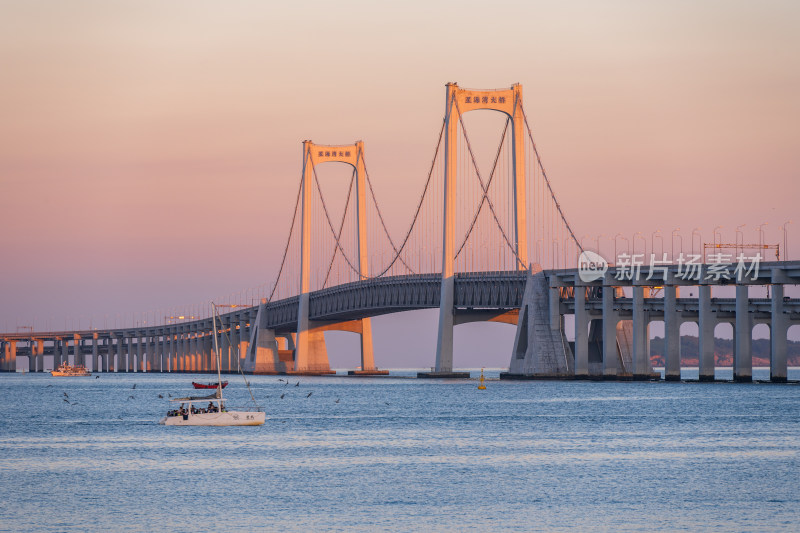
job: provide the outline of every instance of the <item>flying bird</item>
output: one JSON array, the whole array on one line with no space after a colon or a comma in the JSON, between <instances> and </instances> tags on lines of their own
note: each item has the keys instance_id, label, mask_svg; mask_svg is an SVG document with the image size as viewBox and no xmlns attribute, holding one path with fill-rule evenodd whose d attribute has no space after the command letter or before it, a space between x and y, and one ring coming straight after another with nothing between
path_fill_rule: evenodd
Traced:
<instances>
[{"instance_id":1,"label":"flying bird","mask_svg":"<svg viewBox=\"0 0 800 533\"><path fill-rule=\"evenodd\" d=\"M68 398L68 394L65 392L63 392L63 396L66 398Z\"/></svg>"},{"instance_id":2,"label":"flying bird","mask_svg":"<svg viewBox=\"0 0 800 533\"><path fill-rule=\"evenodd\" d=\"M309 392L307 396L306 395L307 399L309 397L313 394L313 391Z\"/></svg>"},{"instance_id":3,"label":"flying bird","mask_svg":"<svg viewBox=\"0 0 800 533\"><path fill-rule=\"evenodd\" d=\"M163 398L163 396L164 395L160 394L159 393L158 398Z\"/></svg>"},{"instance_id":4,"label":"flying bird","mask_svg":"<svg viewBox=\"0 0 800 533\"><path fill-rule=\"evenodd\" d=\"M100 376L98 375L94 377L97 379L99 379Z\"/></svg>"},{"instance_id":5,"label":"flying bird","mask_svg":"<svg viewBox=\"0 0 800 533\"><path fill-rule=\"evenodd\" d=\"M170 392L169 394L168 392L168 397L172 398L170 397L172 397Z\"/></svg>"},{"instance_id":6,"label":"flying bird","mask_svg":"<svg viewBox=\"0 0 800 533\"><path fill-rule=\"evenodd\" d=\"M340 401L340 400L338 397L335 401L336 404L337 402L337 405Z\"/></svg>"},{"instance_id":7,"label":"flying bird","mask_svg":"<svg viewBox=\"0 0 800 533\"><path fill-rule=\"evenodd\" d=\"M69 404L70 404L70 402L67 398L63 398L63 401Z\"/></svg>"},{"instance_id":8,"label":"flying bird","mask_svg":"<svg viewBox=\"0 0 800 533\"><path fill-rule=\"evenodd\" d=\"M285 395L285 393L283 393L282 395L281 393L280 399L283 399Z\"/></svg>"}]
</instances>

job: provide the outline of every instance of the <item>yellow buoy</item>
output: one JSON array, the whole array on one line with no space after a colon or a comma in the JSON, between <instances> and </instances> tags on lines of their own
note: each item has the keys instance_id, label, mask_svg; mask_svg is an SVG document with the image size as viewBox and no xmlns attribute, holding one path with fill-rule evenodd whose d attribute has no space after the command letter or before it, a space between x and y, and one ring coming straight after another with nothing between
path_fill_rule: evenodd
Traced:
<instances>
[{"instance_id":1,"label":"yellow buoy","mask_svg":"<svg viewBox=\"0 0 800 533\"><path fill-rule=\"evenodd\" d=\"M482 367L480 378L480 380L478 388L480 390L486 390L486 387L484 383L484 378L483 369Z\"/></svg>"}]
</instances>

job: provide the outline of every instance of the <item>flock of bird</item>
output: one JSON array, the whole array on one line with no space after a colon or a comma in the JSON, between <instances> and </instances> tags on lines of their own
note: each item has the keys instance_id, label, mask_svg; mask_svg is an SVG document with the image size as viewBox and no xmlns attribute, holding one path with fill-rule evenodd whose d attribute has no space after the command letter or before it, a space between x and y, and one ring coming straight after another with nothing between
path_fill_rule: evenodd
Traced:
<instances>
[{"instance_id":1,"label":"flock of bird","mask_svg":"<svg viewBox=\"0 0 800 533\"><path fill-rule=\"evenodd\" d=\"M76 401L70 401L68 393L63 391L63 402L73 406L79 403ZM284 387L287 387L290 383L288 379L279 378L278 381L284 383ZM127 396L128 401L136 399L135 395L131 394ZM287 393L288 392L283 392L279 397L280 399L284 399ZM310 390L305 397L310 398L314 392ZM297 381L294 385L294 387L300 387L300 381ZM336 398L334 402L336 404L340 403L340 398ZM137 385L134 383L130 390L135 390ZM158 398L162 399L164 398L163 394L158 394ZM172 398L172 396L169 392L167 397ZM48 387L52 387L52 385L48 385Z\"/></svg>"}]
</instances>

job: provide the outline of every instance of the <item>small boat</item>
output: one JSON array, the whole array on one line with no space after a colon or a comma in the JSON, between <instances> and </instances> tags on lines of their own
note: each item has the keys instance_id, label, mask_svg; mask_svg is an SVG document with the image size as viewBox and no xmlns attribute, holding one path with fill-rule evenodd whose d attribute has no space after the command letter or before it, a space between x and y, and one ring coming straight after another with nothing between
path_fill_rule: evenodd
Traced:
<instances>
[{"instance_id":1,"label":"small boat","mask_svg":"<svg viewBox=\"0 0 800 533\"><path fill-rule=\"evenodd\" d=\"M222 396L222 390L228 383L221 380L220 367L221 358L217 338L217 325L218 314L217 307L212 301L213 314L212 319L214 344L217 358L218 380L216 384L205 385L193 382L194 388L216 388L215 392L208 396L177 398L169 401L181 403L177 409L171 409L158 421L161 425L184 426L248 426L263 425L265 421L265 412L256 404L256 410L228 410L225 405L225 400ZM256 403L251 392L251 398L254 404Z\"/></svg>"},{"instance_id":2,"label":"small boat","mask_svg":"<svg viewBox=\"0 0 800 533\"><path fill-rule=\"evenodd\" d=\"M62 363L58 368L51 371L51 376L62 377L78 377L91 376L92 374L82 365L70 365L66 363Z\"/></svg>"},{"instance_id":3,"label":"small boat","mask_svg":"<svg viewBox=\"0 0 800 533\"><path fill-rule=\"evenodd\" d=\"M196 389L215 389L219 387L219 383L210 383L204 384L202 383L192 382L193 387ZM224 388L228 385L228 381L221 382L221 387Z\"/></svg>"},{"instance_id":4,"label":"small boat","mask_svg":"<svg viewBox=\"0 0 800 533\"><path fill-rule=\"evenodd\" d=\"M215 394L204 397L189 397L172 399L171 402L180 402L180 406L176 409L169 410L166 416L160 420L160 424L165 425L190 426L248 426L263 425L265 421L265 413L261 411L228 411L225 406L225 400Z\"/></svg>"}]
</instances>

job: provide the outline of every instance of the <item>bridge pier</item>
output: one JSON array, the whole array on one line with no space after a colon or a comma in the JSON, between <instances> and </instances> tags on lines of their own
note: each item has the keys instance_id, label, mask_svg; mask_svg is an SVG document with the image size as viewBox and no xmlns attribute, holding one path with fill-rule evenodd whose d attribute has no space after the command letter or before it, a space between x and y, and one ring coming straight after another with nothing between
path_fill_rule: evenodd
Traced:
<instances>
[{"instance_id":1,"label":"bridge pier","mask_svg":"<svg viewBox=\"0 0 800 533\"><path fill-rule=\"evenodd\" d=\"M525 289L519 314L518 325L508 373L501 373L501 379L563 378L573 378L575 374L573 356L563 330L563 323L560 311L560 287L551 286L544 272L540 271L535 274L529 270L526 280ZM587 358L587 376L588 374L588 356Z\"/></svg>"},{"instance_id":2,"label":"bridge pier","mask_svg":"<svg viewBox=\"0 0 800 533\"><path fill-rule=\"evenodd\" d=\"M664 284L664 326L665 330L664 343L665 367L665 381L679 381L681 378L681 359L680 336L680 315L677 309L678 288L674 285Z\"/></svg>"},{"instance_id":3,"label":"bridge pier","mask_svg":"<svg viewBox=\"0 0 800 533\"><path fill-rule=\"evenodd\" d=\"M17 344L16 340L4 341L4 355L2 371L5 372L16 372Z\"/></svg>"},{"instance_id":4,"label":"bridge pier","mask_svg":"<svg viewBox=\"0 0 800 533\"><path fill-rule=\"evenodd\" d=\"M616 379L618 372L618 362L619 358L617 350L617 324L619 320L619 313L614 307L614 301L616 288L612 285L613 279L610 273L607 273L605 282L602 288L602 366L604 379Z\"/></svg>"},{"instance_id":5,"label":"bridge pier","mask_svg":"<svg viewBox=\"0 0 800 533\"><path fill-rule=\"evenodd\" d=\"M574 288L575 311L574 318L575 353L574 374L576 379L589 379L589 316L586 309L586 286L576 284Z\"/></svg>"},{"instance_id":6,"label":"bridge pier","mask_svg":"<svg viewBox=\"0 0 800 533\"><path fill-rule=\"evenodd\" d=\"M737 382L752 382L752 318L749 311L749 300L748 291L749 287L746 285L736 284L736 298L734 358L734 370L733 379Z\"/></svg>"},{"instance_id":7,"label":"bridge pier","mask_svg":"<svg viewBox=\"0 0 800 533\"><path fill-rule=\"evenodd\" d=\"M707 284L703 284L698 287L699 292L698 299L699 352L699 381L715 382L714 332L717 322L717 320L712 313L711 304L712 287Z\"/></svg>"},{"instance_id":8,"label":"bridge pier","mask_svg":"<svg viewBox=\"0 0 800 533\"><path fill-rule=\"evenodd\" d=\"M649 380L655 377L652 370L649 351L648 320L648 316L644 309L644 298L649 296L650 291L649 287L635 285L632 287L633 293L633 318L632 322L633 338L632 368L631 369L634 380Z\"/></svg>"},{"instance_id":9,"label":"bridge pier","mask_svg":"<svg viewBox=\"0 0 800 533\"><path fill-rule=\"evenodd\" d=\"M230 372L232 367L230 353L231 351L230 338L227 331L230 326L228 318L225 316L220 317L221 327L218 333L221 337L219 345L221 352L221 372Z\"/></svg>"},{"instance_id":10,"label":"bridge pier","mask_svg":"<svg viewBox=\"0 0 800 533\"><path fill-rule=\"evenodd\" d=\"M770 379L774 382L787 382L787 337L789 322L784 310L784 288L782 284L773 284L771 287L772 291L771 296L770 358Z\"/></svg>"},{"instance_id":11,"label":"bridge pier","mask_svg":"<svg viewBox=\"0 0 800 533\"><path fill-rule=\"evenodd\" d=\"M101 360L99 356L98 347L98 335L95 331L92 336L92 372L98 372L102 371L102 367Z\"/></svg>"}]
</instances>

